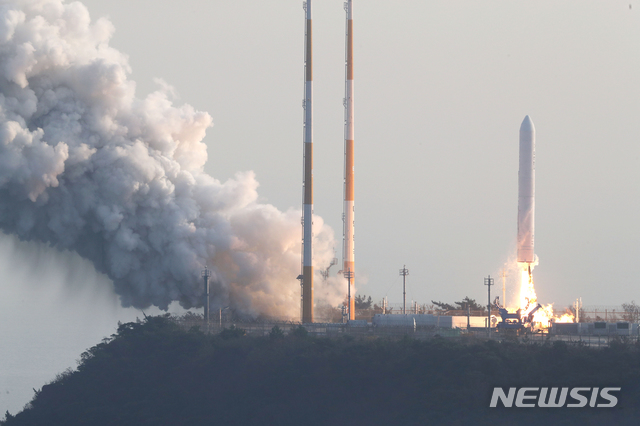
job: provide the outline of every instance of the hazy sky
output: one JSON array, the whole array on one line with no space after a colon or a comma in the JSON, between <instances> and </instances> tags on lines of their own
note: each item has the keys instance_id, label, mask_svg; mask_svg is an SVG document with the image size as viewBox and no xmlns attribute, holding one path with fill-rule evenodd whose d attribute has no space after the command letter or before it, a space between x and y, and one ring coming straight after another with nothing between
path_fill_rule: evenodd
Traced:
<instances>
[{"instance_id":1,"label":"hazy sky","mask_svg":"<svg viewBox=\"0 0 640 426\"><path fill-rule=\"evenodd\" d=\"M476 1L355 0L356 176L356 264L359 276L358 292L401 303L402 291L398 271L405 263L409 270L407 299L454 301L467 296L486 301L483 276L496 276L515 251L517 204L518 130L523 117L529 113L536 125L536 252L541 259L534 276L540 302L565 306L581 295L584 305L616 305L639 298L637 265L640 254L640 124L640 5L618 0ZM179 101L210 113L215 124L205 139L209 148L208 173L223 180L242 170L255 170L262 199L283 210L301 207L302 151L303 47L304 14L301 1L279 0L217 1L85 0L93 19L107 15L117 29L111 45L128 54L140 98L156 88L155 78L162 78L175 88ZM25 342L25 336L56 333L68 353L53 357L51 346L12 346L12 350L40 356L40 364L57 371L71 365L80 352L114 330L117 319L130 320L138 313L117 307L106 278L95 274L89 264L3 237L0 246L4 279L1 318L10 342ZM334 228L338 238L336 248L341 259L343 150L344 44L343 0L323 0L314 2L315 122L315 212ZM0 410L23 405L14 401L0 387ZM39 377L28 388L42 385Z\"/></svg>"},{"instance_id":2,"label":"hazy sky","mask_svg":"<svg viewBox=\"0 0 640 426\"><path fill-rule=\"evenodd\" d=\"M537 130L536 252L541 260L534 274L540 302L566 305L581 295L585 304L617 304L639 298L636 292L635 259L640 258L640 226L635 222L640 205L640 132L636 117L640 117L640 5L634 10L627 1L487 1L483 2L405 1L392 8L389 2L370 0L355 3L356 59L356 264L359 272L358 291L395 302L402 301L398 271L405 263L410 271L408 297L419 301L459 299L467 295L485 300L484 275L497 275L516 247L518 128L525 114L531 115ZM86 0L93 18L107 16L117 28L111 45L128 54L140 97L157 88L156 77L174 86L180 102L211 113L215 124L206 137L210 157L205 170L222 181L245 169L256 171L261 198L283 210L301 205L302 150L303 24L302 1L183 1L179 2ZM341 259L343 153L344 15L342 0L323 0L314 2L315 103L315 212L334 228L337 238L336 251Z\"/></svg>"},{"instance_id":3,"label":"hazy sky","mask_svg":"<svg viewBox=\"0 0 640 426\"><path fill-rule=\"evenodd\" d=\"M401 289L398 271L405 263L410 271L408 297L419 301L459 299L467 295L484 300L483 276L497 274L516 246L518 131L525 114L531 115L537 130L536 252L541 259L534 276L540 302L567 305L580 295L585 305L618 304L638 298L636 260L640 257L638 213L640 206L640 6L630 9L629 1L400 1L355 1L356 69L356 260L360 278L358 292L400 303ZM112 45L128 54L140 96L155 88L153 77L160 77L175 87L180 100L212 114L215 125L205 138L209 147L208 173L223 180L240 170L255 170L263 199L282 209L301 205L302 147L303 34L304 16L301 1L85 1L93 17L108 16L117 28ZM344 15L342 0L323 0L314 2L315 106L315 211L341 235L343 161ZM341 240L336 248L341 259Z\"/></svg>"}]
</instances>

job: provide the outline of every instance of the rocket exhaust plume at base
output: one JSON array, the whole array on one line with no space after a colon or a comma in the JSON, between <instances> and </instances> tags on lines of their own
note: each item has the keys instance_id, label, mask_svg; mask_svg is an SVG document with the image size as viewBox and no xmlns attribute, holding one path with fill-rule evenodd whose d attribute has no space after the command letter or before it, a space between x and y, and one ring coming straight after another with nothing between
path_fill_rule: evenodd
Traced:
<instances>
[{"instance_id":1,"label":"rocket exhaust plume at base","mask_svg":"<svg viewBox=\"0 0 640 426\"><path fill-rule=\"evenodd\" d=\"M127 78L131 71L125 55L107 45L115 29L106 18L91 22L87 9L79 2L67 4L60 0L8 0L0 8L0 230L24 240L45 243L57 249L75 251L111 279L123 305L141 308L153 305L166 309L173 300L185 307L202 306L204 293L200 273L207 264L211 270L211 308L230 305L239 314L255 316L262 314L298 318L300 287L296 280L300 265L300 210L279 211L274 206L257 202L257 183L253 172L237 173L235 177L222 183L202 171L208 155L203 139L212 117L187 105L174 107L167 91L157 91L140 100L135 95L135 83ZM314 225L317 261L328 264L333 256L334 238L331 230L316 216ZM342 289L322 288L322 292L334 305L342 301Z\"/></svg>"}]
</instances>

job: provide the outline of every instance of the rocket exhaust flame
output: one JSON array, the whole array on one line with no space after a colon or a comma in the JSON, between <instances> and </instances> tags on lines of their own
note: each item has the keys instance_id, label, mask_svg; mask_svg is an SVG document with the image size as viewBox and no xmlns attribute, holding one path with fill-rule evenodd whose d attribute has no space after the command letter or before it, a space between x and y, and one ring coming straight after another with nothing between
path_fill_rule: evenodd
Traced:
<instances>
[{"instance_id":1,"label":"rocket exhaust flame","mask_svg":"<svg viewBox=\"0 0 640 426\"><path fill-rule=\"evenodd\" d=\"M224 183L203 172L208 150L202 140L213 119L188 105L174 106L167 91L157 91L140 100L135 94L135 83L127 78L131 71L126 56L107 45L115 29L106 18L91 22L87 9L80 2L66 3L61 0L6 0L0 11L0 230L26 240L44 243L62 250L70 250L93 262L97 270L109 276L124 306L167 308L172 301L179 301L184 307L203 306L203 287L199 272L209 264L212 308L230 305L236 312L247 315L262 314L298 318L300 287L296 280L300 265L300 210L279 211L274 206L258 202L257 182L252 172L239 173ZM333 258L334 234L316 215L314 226L315 261L325 265ZM319 288L319 293L336 305L342 298L342 283L334 283L336 288Z\"/></svg>"},{"instance_id":2,"label":"rocket exhaust flame","mask_svg":"<svg viewBox=\"0 0 640 426\"><path fill-rule=\"evenodd\" d=\"M520 307L523 318L530 315L533 311L532 324L533 328L538 330L548 328L552 322L574 322L574 315L567 314L556 316L553 309L553 304L542 306L534 312L534 310L538 305L538 301L533 281L533 277L531 272L532 268L536 264L518 263L521 272L520 277Z\"/></svg>"}]
</instances>

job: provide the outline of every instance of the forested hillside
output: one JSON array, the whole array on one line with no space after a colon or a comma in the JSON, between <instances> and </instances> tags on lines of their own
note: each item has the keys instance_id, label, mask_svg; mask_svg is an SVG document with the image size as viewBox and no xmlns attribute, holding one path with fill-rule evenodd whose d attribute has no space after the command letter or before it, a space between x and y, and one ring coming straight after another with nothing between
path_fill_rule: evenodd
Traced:
<instances>
[{"instance_id":1,"label":"forested hillside","mask_svg":"<svg viewBox=\"0 0 640 426\"><path fill-rule=\"evenodd\" d=\"M276 328L266 338L244 336L242 330L229 329L218 335L207 335L196 329L184 331L168 317L149 317L142 322L122 324L115 335L85 352L76 371L63 372L51 383L43 386L25 410L0 423L5 426L148 425L318 425L340 424L361 425L451 425L540 424L543 420L555 424L598 425L611 424L636 425L640 416L640 351L636 346L619 343L600 350L571 346L561 343L534 345L439 338L423 341L405 339L313 338L300 328L286 336ZM495 386L562 387L622 386L617 408L489 408L492 390Z\"/></svg>"}]
</instances>

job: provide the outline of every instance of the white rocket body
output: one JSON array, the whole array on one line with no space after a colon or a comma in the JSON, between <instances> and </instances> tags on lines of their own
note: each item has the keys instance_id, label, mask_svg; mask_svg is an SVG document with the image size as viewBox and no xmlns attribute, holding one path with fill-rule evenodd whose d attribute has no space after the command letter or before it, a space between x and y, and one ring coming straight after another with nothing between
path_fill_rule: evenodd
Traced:
<instances>
[{"instance_id":1,"label":"white rocket body","mask_svg":"<svg viewBox=\"0 0 640 426\"><path fill-rule=\"evenodd\" d=\"M528 115L524 119L520 128L519 151L518 194L518 223L517 246L517 261L521 263L526 263L530 264L534 263L534 232L535 222L534 218L535 208L535 128L532 121Z\"/></svg>"}]
</instances>

